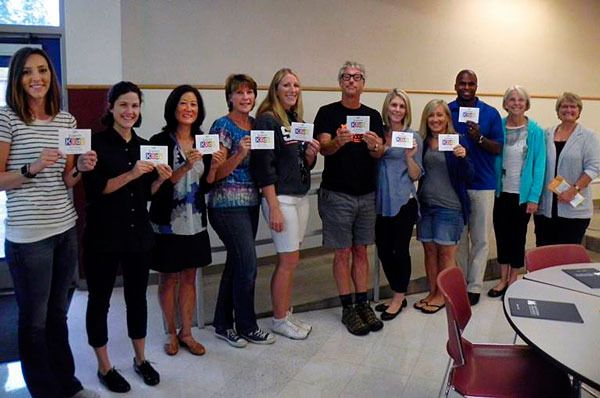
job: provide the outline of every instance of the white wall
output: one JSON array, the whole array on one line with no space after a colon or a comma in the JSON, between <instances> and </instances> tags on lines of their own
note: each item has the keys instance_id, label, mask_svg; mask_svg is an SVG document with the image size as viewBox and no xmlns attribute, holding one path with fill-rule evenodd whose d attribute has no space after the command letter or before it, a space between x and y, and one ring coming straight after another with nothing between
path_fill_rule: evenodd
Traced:
<instances>
[{"instance_id":1,"label":"white wall","mask_svg":"<svg viewBox=\"0 0 600 398\"><path fill-rule=\"evenodd\" d=\"M600 95L600 79L595 78L600 50L599 30L600 2L596 0L348 0L224 0L220 1L204 0L122 0L124 76L144 84L221 84L229 73L240 71L249 72L261 84L267 84L275 70L285 66L296 69L306 86L334 86L337 69L345 59L356 59L368 65L370 87L402 87L410 89L451 90L456 72L467 67L479 72L481 91L501 92L511 84L525 84L533 93L554 95L566 89L585 95Z\"/></svg>"},{"instance_id":2,"label":"white wall","mask_svg":"<svg viewBox=\"0 0 600 398\"><path fill-rule=\"evenodd\" d=\"M80 84L84 85L101 84L112 84L122 79L121 0L65 0L65 32L67 79L67 85Z\"/></svg>"}]
</instances>

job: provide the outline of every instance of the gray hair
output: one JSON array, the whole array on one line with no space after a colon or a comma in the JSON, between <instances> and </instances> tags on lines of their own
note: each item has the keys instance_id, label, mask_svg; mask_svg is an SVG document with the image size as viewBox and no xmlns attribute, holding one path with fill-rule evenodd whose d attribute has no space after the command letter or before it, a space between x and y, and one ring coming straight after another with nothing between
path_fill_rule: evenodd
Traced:
<instances>
[{"instance_id":1,"label":"gray hair","mask_svg":"<svg viewBox=\"0 0 600 398\"><path fill-rule=\"evenodd\" d=\"M338 81L342 80L342 76L347 68L353 68L360 69L364 79L366 80L367 75L366 74L366 70L364 66L364 65L354 61L346 61L341 67L338 72Z\"/></svg>"},{"instance_id":2,"label":"gray hair","mask_svg":"<svg viewBox=\"0 0 600 398\"><path fill-rule=\"evenodd\" d=\"M502 107L508 112L508 110L506 104L512 92L517 92L520 96L524 98L526 102L526 107L525 109L526 111L530 109L530 97L528 93L524 87L519 85L513 85L506 90L503 99Z\"/></svg>"}]
</instances>

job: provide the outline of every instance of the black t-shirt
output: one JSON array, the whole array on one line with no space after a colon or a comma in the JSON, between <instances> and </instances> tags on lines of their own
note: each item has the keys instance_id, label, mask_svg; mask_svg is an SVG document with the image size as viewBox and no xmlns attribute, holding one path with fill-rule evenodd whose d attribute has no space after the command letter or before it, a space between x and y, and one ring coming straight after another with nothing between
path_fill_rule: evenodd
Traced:
<instances>
[{"instance_id":1,"label":"black t-shirt","mask_svg":"<svg viewBox=\"0 0 600 398\"><path fill-rule=\"evenodd\" d=\"M371 158L366 142L362 141L358 143L349 142L337 150L334 154L325 156L325 164L322 176L321 188L353 195L362 195L376 191L376 171L377 159ZM314 135L317 139L321 133L329 133L332 139L336 137L336 132L340 125L346 124L346 116L370 116L370 130L383 138L383 123L379 112L362 104L359 109L350 109L343 106L341 102L336 102L321 107L316 115L314 123Z\"/></svg>"}]
</instances>

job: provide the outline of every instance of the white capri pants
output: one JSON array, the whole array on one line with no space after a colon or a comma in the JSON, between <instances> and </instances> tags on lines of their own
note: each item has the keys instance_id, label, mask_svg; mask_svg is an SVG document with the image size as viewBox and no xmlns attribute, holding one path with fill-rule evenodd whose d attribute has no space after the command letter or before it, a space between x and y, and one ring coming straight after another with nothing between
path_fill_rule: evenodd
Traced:
<instances>
[{"instance_id":1,"label":"white capri pants","mask_svg":"<svg viewBox=\"0 0 600 398\"><path fill-rule=\"evenodd\" d=\"M277 195L284 221L283 229L280 233L270 229L275 248L277 253L293 252L298 251L305 234L307 226L309 214L309 199L307 195L301 196ZM265 220L269 225L269 208L267 200L263 197L261 208Z\"/></svg>"}]
</instances>

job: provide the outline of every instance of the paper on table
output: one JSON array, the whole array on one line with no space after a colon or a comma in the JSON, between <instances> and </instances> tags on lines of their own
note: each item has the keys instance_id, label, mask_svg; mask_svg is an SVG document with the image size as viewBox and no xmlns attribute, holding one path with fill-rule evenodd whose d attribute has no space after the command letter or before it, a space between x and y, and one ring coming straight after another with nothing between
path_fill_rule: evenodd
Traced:
<instances>
[{"instance_id":1,"label":"paper on table","mask_svg":"<svg viewBox=\"0 0 600 398\"><path fill-rule=\"evenodd\" d=\"M571 303L537 300L518 298L514 298L508 297L510 311L512 316L532 318L560 321L579 323L584 323L584 322L575 304Z\"/></svg>"},{"instance_id":2,"label":"paper on table","mask_svg":"<svg viewBox=\"0 0 600 398\"><path fill-rule=\"evenodd\" d=\"M91 151L91 129L72 129L60 128L58 131L58 148L64 155L81 154Z\"/></svg>"},{"instance_id":3,"label":"paper on table","mask_svg":"<svg viewBox=\"0 0 600 398\"><path fill-rule=\"evenodd\" d=\"M392 140L391 147L409 148L413 148L413 133L409 132L402 132L392 131Z\"/></svg>"},{"instance_id":4,"label":"paper on table","mask_svg":"<svg viewBox=\"0 0 600 398\"><path fill-rule=\"evenodd\" d=\"M600 289L600 270L593 268L579 268L575 269L563 269L562 271L584 284L593 289Z\"/></svg>"},{"instance_id":5,"label":"paper on table","mask_svg":"<svg viewBox=\"0 0 600 398\"><path fill-rule=\"evenodd\" d=\"M347 116L346 123L348 129L351 133L356 134L363 134L370 131L370 116Z\"/></svg>"},{"instance_id":6,"label":"paper on table","mask_svg":"<svg viewBox=\"0 0 600 398\"><path fill-rule=\"evenodd\" d=\"M141 145L140 148L140 159L146 161L153 163L154 165L161 164L168 164L168 146L163 146Z\"/></svg>"},{"instance_id":7,"label":"paper on table","mask_svg":"<svg viewBox=\"0 0 600 398\"><path fill-rule=\"evenodd\" d=\"M439 134L438 137L438 150L441 151L453 151L455 146L459 145L459 138L458 134Z\"/></svg>"},{"instance_id":8,"label":"paper on table","mask_svg":"<svg viewBox=\"0 0 600 398\"><path fill-rule=\"evenodd\" d=\"M293 140L305 141L309 142L312 141L313 137L314 124L310 123L305 123L291 122L291 129L290 138Z\"/></svg>"},{"instance_id":9,"label":"paper on table","mask_svg":"<svg viewBox=\"0 0 600 398\"><path fill-rule=\"evenodd\" d=\"M458 122L461 123L466 123L467 121L471 121L475 123L478 123L479 119L479 108L473 107L459 107L459 117Z\"/></svg>"},{"instance_id":10,"label":"paper on table","mask_svg":"<svg viewBox=\"0 0 600 398\"><path fill-rule=\"evenodd\" d=\"M262 149L274 149L274 130L251 130L251 150Z\"/></svg>"},{"instance_id":11,"label":"paper on table","mask_svg":"<svg viewBox=\"0 0 600 398\"><path fill-rule=\"evenodd\" d=\"M211 154L217 152L219 149L219 134L199 134L195 136L196 144L196 149L202 154Z\"/></svg>"}]
</instances>

